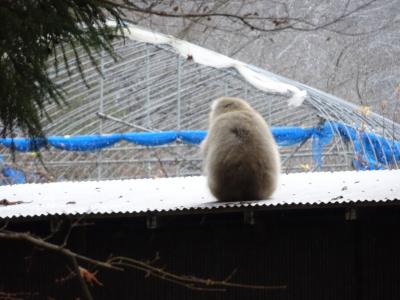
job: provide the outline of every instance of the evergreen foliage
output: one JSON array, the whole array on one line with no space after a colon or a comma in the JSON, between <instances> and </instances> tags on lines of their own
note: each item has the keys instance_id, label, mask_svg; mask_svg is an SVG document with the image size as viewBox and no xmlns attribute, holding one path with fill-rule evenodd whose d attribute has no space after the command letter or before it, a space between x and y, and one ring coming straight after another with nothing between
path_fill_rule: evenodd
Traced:
<instances>
[{"instance_id":1,"label":"evergreen foliage","mask_svg":"<svg viewBox=\"0 0 400 300\"><path fill-rule=\"evenodd\" d=\"M104 50L113 55L112 40L118 35L123 36L124 25L122 19L123 13L115 4L99 0L0 0L0 131L2 136L12 136L17 129L32 137L40 137L44 135L40 120L46 113L44 109L46 103L53 103L62 104L64 100L62 89L54 84L49 77L47 61L50 56L62 53L63 63L68 67L65 44L72 48L79 67L80 62L76 48L81 46L91 58L93 64L98 65L92 55ZM116 21L117 26L111 29L106 24L108 18ZM55 70L60 62L55 60ZM80 76L84 77L82 71Z\"/></svg>"}]
</instances>

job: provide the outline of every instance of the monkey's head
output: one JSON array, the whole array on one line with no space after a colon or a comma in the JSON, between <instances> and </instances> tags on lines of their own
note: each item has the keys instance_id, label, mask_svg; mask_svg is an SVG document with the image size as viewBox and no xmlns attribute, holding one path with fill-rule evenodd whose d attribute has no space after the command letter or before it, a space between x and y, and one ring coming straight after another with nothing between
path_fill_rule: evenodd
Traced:
<instances>
[{"instance_id":1,"label":"monkey's head","mask_svg":"<svg viewBox=\"0 0 400 300\"><path fill-rule=\"evenodd\" d=\"M239 111L247 110L251 109L251 107L248 103L241 99L232 97L222 97L217 99L213 102L211 106L210 121L214 120L214 119L220 115L228 112Z\"/></svg>"}]
</instances>

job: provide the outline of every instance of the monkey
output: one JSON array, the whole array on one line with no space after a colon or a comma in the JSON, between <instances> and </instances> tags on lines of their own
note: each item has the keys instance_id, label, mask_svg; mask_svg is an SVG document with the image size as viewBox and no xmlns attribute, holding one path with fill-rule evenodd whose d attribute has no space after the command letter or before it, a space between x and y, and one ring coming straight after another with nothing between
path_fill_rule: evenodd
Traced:
<instances>
[{"instance_id":1,"label":"monkey","mask_svg":"<svg viewBox=\"0 0 400 300\"><path fill-rule=\"evenodd\" d=\"M213 101L209 117L208 132L200 147L203 160L203 169L206 176L209 189L218 201L227 202L253 200L261 200L270 198L277 186L280 170L280 157L277 145L267 124L263 117L245 101L239 98L229 97L222 97Z\"/></svg>"}]
</instances>

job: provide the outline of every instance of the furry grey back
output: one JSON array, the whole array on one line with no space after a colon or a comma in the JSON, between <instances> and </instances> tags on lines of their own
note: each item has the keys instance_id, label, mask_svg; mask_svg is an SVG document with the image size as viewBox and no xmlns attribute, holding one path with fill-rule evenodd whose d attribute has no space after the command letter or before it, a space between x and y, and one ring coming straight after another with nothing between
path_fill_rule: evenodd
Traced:
<instances>
[{"instance_id":1,"label":"furry grey back","mask_svg":"<svg viewBox=\"0 0 400 300\"><path fill-rule=\"evenodd\" d=\"M204 161L204 170L207 176L209 188L215 197L220 201L235 201L268 199L276 189L280 170L280 159L277 146L266 122L247 102L238 98L225 97L217 99L213 102L209 120L209 127L208 134L201 147Z\"/></svg>"}]
</instances>

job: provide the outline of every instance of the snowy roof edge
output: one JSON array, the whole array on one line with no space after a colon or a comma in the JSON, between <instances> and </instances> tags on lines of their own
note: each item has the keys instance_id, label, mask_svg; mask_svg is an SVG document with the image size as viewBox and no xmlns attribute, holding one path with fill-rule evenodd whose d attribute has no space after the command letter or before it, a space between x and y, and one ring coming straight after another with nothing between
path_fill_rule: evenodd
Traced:
<instances>
[{"instance_id":1,"label":"snowy roof edge","mask_svg":"<svg viewBox=\"0 0 400 300\"><path fill-rule=\"evenodd\" d=\"M119 215L172 214L214 212L227 212L233 209L245 209L249 208L266 210L280 208L311 208L356 205L383 205L400 204L400 170L360 171L300 173L283 174L278 189L270 200L225 203L217 202L208 190L205 176L120 180L73 182L59 182L43 184L29 184L0 187L0 219L29 218L67 215L71 216L78 215L104 216Z\"/></svg>"},{"instance_id":2,"label":"snowy roof edge","mask_svg":"<svg viewBox=\"0 0 400 300\"><path fill-rule=\"evenodd\" d=\"M377 200L371 200L365 199L340 201L324 203L294 203L268 204L264 202L255 201L231 202L224 203L220 202L212 205L201 207L178 207L174 209L149 210L137 211L123 211L95 212L73 213L38 214L24 215L12 215L5 217L0 216L0 220L21 220L38 219L52 217L60 217L64 216L73 217L99 218L116 217L166 216L186 215L190 215L206 213L223 213L240 212L244 210L266 211L270 211L278 209L288 209L292 210L305 209L332 208L338 208L347 207L356 208L361 206L365 207L378 206L383 204L388 205L400 205L400 197L391 199Z\"/></svg>"}]
</instances>

